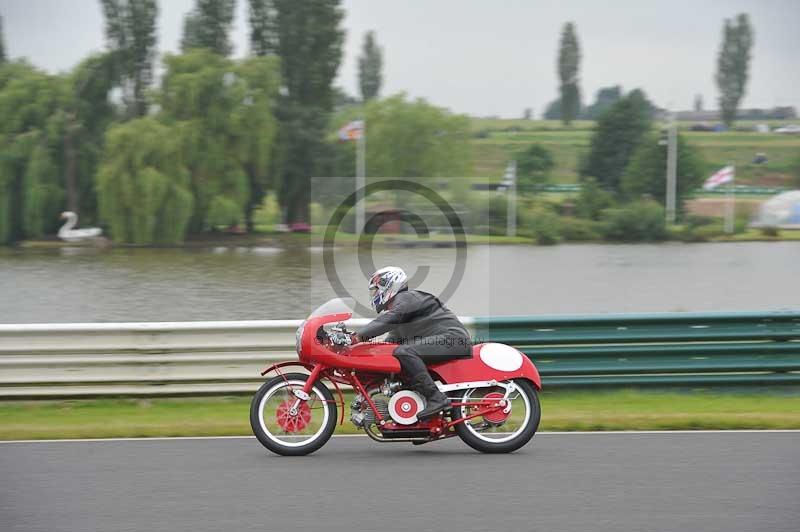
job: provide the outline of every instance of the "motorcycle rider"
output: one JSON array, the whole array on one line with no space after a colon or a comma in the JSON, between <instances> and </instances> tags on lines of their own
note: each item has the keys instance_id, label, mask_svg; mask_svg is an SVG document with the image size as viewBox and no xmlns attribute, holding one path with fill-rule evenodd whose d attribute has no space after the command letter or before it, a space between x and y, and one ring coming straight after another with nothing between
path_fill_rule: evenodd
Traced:
<instances>
[{"instance_id":1,"label":"motorcycle rider","mask_svg":"<svg viewBox=\"0 0 800 532\"><path fill-rule=\"evenodd\" d=\"M389 266L377 270L370 279L369 286L372 306L379 316L359 331L356 340L368 340L391 331L385 342L401 344L392 352L400 363L402 373L426 400L426 407L418 413L417 418L422 419L430 417L449 407L449 399L437 387L427 369L426 362L442 361L471 355L471 341L468 333L456 316L436 297L426 292L408 289L408 279L406 273L400 268Z\"/></svg>"}]
</instances>

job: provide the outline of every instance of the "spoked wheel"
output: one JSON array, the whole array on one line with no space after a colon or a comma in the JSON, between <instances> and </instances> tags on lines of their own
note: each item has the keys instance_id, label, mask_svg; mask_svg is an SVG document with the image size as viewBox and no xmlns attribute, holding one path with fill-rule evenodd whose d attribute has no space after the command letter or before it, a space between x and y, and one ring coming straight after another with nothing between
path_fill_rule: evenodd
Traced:
<instances>
[{"instance_id":1,"label":"spoked wheel","mask_svg":"<svg viewBox=\"0 0 800 532\"><path fill-rule=\"evenodd\" d=\"M539 425L541 410L536 389L529 381L520 379L506 382L514 386L508 397L511 409L495 410L454 425L456 432L465 443L476 450L487 453L506 453L514 451L526 444L534 435ZM463 403L474 402L483 399L502 400L506 392L505 388L499 386L490 388L473 388L465 390L458 401ZM470 406L457 406L452 409L452 419L465 418L480 411L482 407Z\"/></svg>"},{"instance_id":2,"label":"spoked wheel","mask_svg":"<svg viewBox=\"0 0 800 532\"><path fill-rule=\"evenodd\" d=\"M332 394L322 383L316 382L312 387L306 400L301 399L294 391L301 391L309 376L303 374L293 373L273 378L262 385L254 397L251 404L250 419L252 430L261 444L274 453L291 456L306 455L319 449L328 441L335 429L337 410Z\"/></svg>"}]
</instances>

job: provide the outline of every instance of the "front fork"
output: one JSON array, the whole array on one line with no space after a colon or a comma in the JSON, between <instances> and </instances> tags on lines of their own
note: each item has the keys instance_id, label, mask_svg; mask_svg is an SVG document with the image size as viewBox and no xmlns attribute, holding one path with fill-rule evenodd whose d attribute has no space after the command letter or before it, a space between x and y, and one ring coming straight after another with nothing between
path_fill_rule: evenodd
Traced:
<instances>
[{"instance_id":1,"label":"front fork","mask_svg":"<svg viewBox=\"0 0 800 532\"><path fill-rule=\"evenodd\" d=\"M309 393L317 380L321 372L325 368L320 364L314 366L302 389L294 389L292 392L296 398L289 410L289 414L293 416L297 415L299 407L302 401L308 401L310 397Z\"/></svg>"}]
</instances>

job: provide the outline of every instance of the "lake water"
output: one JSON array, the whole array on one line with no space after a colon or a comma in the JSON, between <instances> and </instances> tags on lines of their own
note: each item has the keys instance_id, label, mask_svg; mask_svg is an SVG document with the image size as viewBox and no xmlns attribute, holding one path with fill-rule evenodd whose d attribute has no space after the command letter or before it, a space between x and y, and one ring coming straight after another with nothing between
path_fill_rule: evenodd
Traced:
<instances>
[{"instance_id":1,"label":"lake water","mask_svg":"<svg viewBox=\"0 0 800 532\"><path fill-rule=\"evenodd\" d=\"M302 318L318 304L337 294L325 273L322 249L237 247L161 249L64 247L45 250L0 249L0 323L232 320ZM800 242L772 243L661 244L645 245L476 246L467 248L463 263L463 274L447 304L460 315L561 314L677 311L800 310ZM441 293L451 280L459 258L456 249L380 249L370 253L342 247L334 254L335 269L344 289L366 302L366 272L374 265L392 264L406 268L409 274L427 266L428 274L417 276L415 283L427 291Z\"/></svg>"}]
</instances>

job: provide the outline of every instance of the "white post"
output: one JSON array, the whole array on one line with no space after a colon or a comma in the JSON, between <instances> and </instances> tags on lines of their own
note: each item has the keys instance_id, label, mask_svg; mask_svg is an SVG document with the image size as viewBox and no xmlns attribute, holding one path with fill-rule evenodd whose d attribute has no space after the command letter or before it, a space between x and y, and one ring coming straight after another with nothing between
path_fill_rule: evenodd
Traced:
<instances>
[{"instance_id":1,"label":"white post","mask_svg":"<svg viewBox=\"0 0 800 532\"><path fill-rule=\"evenodd\" d=\"M725 232L729 234L733 233L735 228L734 224L735 220L735 196L734 192L735 182L735 168L732 163L731 166L733 173L732 179L729 184L728 193L728 199L726 207Z\"/></svg>"},{"instance_id":2,"label":"white post","mask_svg":"<svg viewBox=\"0 0 800 532\"><path fill-rule=\"evenodd\" d=\"M356 190L356 221L355 234L359 234L364 230L365 222L365 210L364 193L366 170L366 162L365 158L366 152L366 121L363 120L361 135L357 138L356 171L356 178L355 182Z\"/></svg>"},{"instance_id":3,"label":"white post","mask_svg":"<svg viewBox=\"0 0 800 532\"><path fill-rule=\"evenodd\" d=\"M666 203L665 207L666 219L667 224L674 224L676 220L676 196L677 178L676 174L677 170L677 132L674 114L670 113L668 128L667 162L666 185Z\"/></svg>"},{"instance_id":4,"label":"white post","mask_svg":"<svg viewBox=\"0 0 800 532\"><path fill-rule=\"evenodd\" d=\"M516 236L516 160L511 160L508 165L504 177L504 181L508 183L507 196L508 200L507 215L507 236Z\"/></svg>"}]
</instances>

